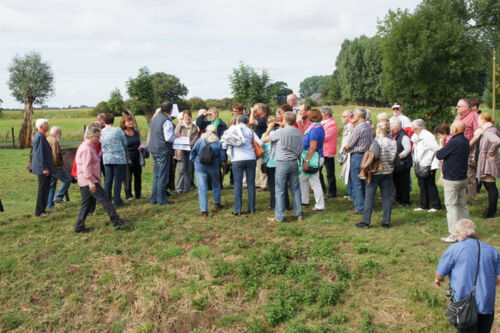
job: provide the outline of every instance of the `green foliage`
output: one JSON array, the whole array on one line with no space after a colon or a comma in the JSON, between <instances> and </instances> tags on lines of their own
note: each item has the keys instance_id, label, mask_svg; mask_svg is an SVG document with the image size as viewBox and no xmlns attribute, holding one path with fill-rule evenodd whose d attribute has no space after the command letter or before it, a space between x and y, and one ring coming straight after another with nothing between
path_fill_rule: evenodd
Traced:
<instances>
[{"instance_id":1,"label":"green foliage","mask_svg":"<svg viewBox=\"0 0 500 333\"><path fill-rule=\"evenodd\" d=\"M188 94L188 89L185 85L180 82L180 79L173 75L162 72L158 72L151 75L151 81L153 89L154 95L154 105L159 106L163 100L167 100L173 103L178 103L182 102L182 98Z\"/></svg>"},{"instance_id":2,"label":"green foliage","mask_svg":"<svg viewBox=\"0 0 500 333\"><path fill-rule=\"evenodd\" d=\"M224 98L220 99L209 99L205 100L206 107L208 108L215 107L219 109L220 110L232 110L233 103L233 99L231 98Z\"/></svg>"},{"instance_id":3,"label":"green foliage","mask_svg":"<svg viewBox=\"0 0 500 333\"><path fill-rule=\"evenodd\" d=\"M233 69L232 73L229 77L230 81L230 85L234 100L244 105L249 106L259 102L264 103L269 103L269 97L267 88L271 81L267 71L263 70L260 74L252 67L241 62L238 67Z\"/></svg>"},{"instance_id":4,"label":"green foliage","mask_svg":"<svg viewBox=\"0 0 500 333\"><path fill-rule=\"evenodd\" d=\"M123 98L118 88L115 88L111 93L108 101L107 104L109 108L111 113L115 115L121 115L125 108Z\"/></svg>"},{"instance_id":5,"label":"green foliage","mask_svg":"<svg viewBox=\"0 0 500 333\"><path fill-rule=\"evenodd\" d=\"M438 307L442 304L441 303L438 296L435 294L430 293L427 288L424 288L420 289L414 286L409 289L408 294L408 298L412 301L421 302L426 303L426 306L431 307Z\"/></svg>"},{"instance_id":6,"label":"green foliage","mask_svg":"<svg viewBox=\"0 0 500 333\"><path fill-rule=\"evenodd\" d=\"M110 106L109 108L108 102L104 101L103 101L99 103L92 109L92 114L95 115L97 115L101 113L110 113L111 111Z\"/></svg>"},{"instance_id":7,"label":"green foliage","mask_svg":"<svg viewBox=\"0 0 500 333\"><path fill-rule=\"evenodd\" d=\"M205 259L213 255L214 251L214 250L206 246L201 246L193 249L190 254L191 257L201 259Z\"/></svg>"},{"instance_id":8,"label":"green foliage","mask_svg":"<svg viewBox=\"0 0 500 333\"><path fill-rule=\"evenodd\" d=\"M42 60L40 53L32 51L22 57L17 55L13 58L11 63L8 68L9 74L8 86L11 91L12 96L20 103L39 104L43 104L48 98L54 94L54 76L50 64Z\"/></svg>"},{"instance_id":9,"label":"green foliage","mask_svg":"<svg viewBox=\"0 0 500 333\"><path fill-rule=\"evenodd\" d=\"M309 97L315 93L323 93L323 92L328 84L330 77L328 74L323 76L312 76L305 79L300 83L299 88L300 97L305 98Z\"/></svg>"},{"instance_id":10,"label":"green foliage","mask_svg":"<svg viewBox=\"0 0 500 333\"><path fill-rule=\"evenodd\" d=\"M124 102L124 108L130 112L135 115L140 115L144 114L144 107L140 101L133 99L129 99Z\"/></svg>"},{"instance_id":11,"label":"green foliage","mask_svg":"<svg viewBox=\"0 0 500 333\"><path fill-rule=\"evenodd\" d=\"M155 94L153 89L152 76L148 68L147 67L143 67L139 69L138 75L134 78L130 78L127 82L127 92L130 97L137 101L142 109L142 113L149 119L151 118L154 110L155 100Z\"/></svg>"},{"instance_id":12,"label":"green foliage","mask_svg":"<svg viewBox=\"0 0 500 333\"><path fill-rule=\"evenodd\" d=\"M286 99L289 94L293 93L293 91L289 88L288 87L286 83L282 81L279 81L269 84L267 88L270 100L270 103L274 105L281 105L286 103Z\"/></svg>"},{"instance_id":13,"label":"green foliage","mask_svg":"<svg viewBox=\"0 0 500 333\"><path fill-rule=\"evenodd\" d=\"M192 97L184 101L184 105L185 104L187 108L194 112L195 112L200 109L206 107L206 103L202 98L198 97Z\"/></svg>"}]
</instances>

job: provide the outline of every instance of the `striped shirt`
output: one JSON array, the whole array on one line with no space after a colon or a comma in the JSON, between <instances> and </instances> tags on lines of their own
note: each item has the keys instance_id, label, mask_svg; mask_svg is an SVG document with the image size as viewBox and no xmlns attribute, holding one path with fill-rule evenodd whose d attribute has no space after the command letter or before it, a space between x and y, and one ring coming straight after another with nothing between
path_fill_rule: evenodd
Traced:
<instances>
[{"instance_id":1,"label":"striped shirt","mask_svg":"<svg viewBox=\"0 0 500 333\"><path fill-rule=\"evenodd\" d=\"M351 148L350 153L363 153L370 149L370 147L374 139L374 135L373 130L371 126L368 121L363 121L356 124L355 125L351 132L347 145Z\"/></svg>"}]
</instances>

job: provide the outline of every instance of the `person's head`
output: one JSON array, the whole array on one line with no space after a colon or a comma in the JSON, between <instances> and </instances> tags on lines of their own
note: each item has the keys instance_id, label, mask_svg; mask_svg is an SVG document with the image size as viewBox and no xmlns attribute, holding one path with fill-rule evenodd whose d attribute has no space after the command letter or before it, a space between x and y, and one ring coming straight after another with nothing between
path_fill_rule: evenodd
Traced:
<instances>
[{"instance_id":1,"label":"person's head","mask_svg":"<svg viewBox=\"0 0 500 333\"><path fill-rule=\"evenodd\" d=\"M292 93L287 96L287 104L291 105L292 107L292 108L297 106L297 104L298 100L296 95Z\"/></svg>"},{"instance_id":2,"label":"person's head","mask_svg":"<svg viewBox=\"0 0 500 333\"><path fill-rule=\"evenodd\" d=\"M50 135L58 140L59 140L62 134L62 131L60 127L56 126L52 126L50 129Z\"/></svg>"},{"instance_id":3,"label":"person's head","mask_svg":"<svg viewBox=\"0 0 500 333\"><path fill-rule=\"evenodd\" d=\"M291 111L293 111L293 107L289 104L287 103L282 105L280 106L282 107L280 107L283 113Z\"/></svg>"},{"instance_id":4,"label":"person's head","mask_svg":"<svg viewBox=\"0 0 500 333\"><path fill-rule=\"evenodd\" d=\"M287 126L294 126L296 122L296 116L292 111L288 111L284 113L283 117L283 121L286 127Z\"/></svg>"},{"instance_id":5,"label":"person's head","mask_svg":"<svg viewBox=\"0 0 500 333\"><path fill-rule=\"evenodd\" d=\"M325 120L331 118L333 114L333 112L331 108L327 106L323 106L319 108L322 115L322 119Z\"/></svg>"},{"instance_id":6,"label":"person's head","mask_svg":"<svg viewBox=\"0 0 500 333\"><path fill-rule=\"evenodd\" d=\"M389 133L390 127L388 123L386 122L378 122L376 126L376 135L378 136L382 136L387 137Z\"/></svg>"},{"instance_id":7,"label":"person's head","mask_svg":"<svg viewBox=\"0 0 500 333\"><path fill-rule=\"evenodd\" d=\"M120 128L124 130L130 129L134 128L134 123L132 117L128 116L123 116L120 122Z\"/></svg>"},{"instance_id":8,"label":"person's head","mask_svg":"<svg viewBox=\"0 0 500 333\"><path fill-rule=\"evenodd\" d=\"M394 103L392 107L392 109L394 116L397 116L401 114L403 109L401 105L397 103Z\"/></svg>"},{"instance_id":9,"label":"person's head","mask_svg":"<svg viewBox=\"0 0 500 333\"><path fill-rule=\"evenodd\" d=\"M93 144L97 144L99 141L100 136L101 134L101 130L98 126L94 126L92 125L88 127L86 131L86 140Z\"/></svg>"},{"instance_id":10,"label":"person's head","mask_svg":"<svg viewBox=\"0 0 500 333\"><path fill-rule=\"evenodd\" d=\"M234 104L232 108L233 116L235 117L240 115L243 114L244 110L243 104L237 103L235 104Z\"/></svg>"},{"instance_id":11,"label":"person's head","mask_svg":"<svg viewBox=\"0 0 500 333\"><path fill-rule=\"evenodd\" d=\"M270 115L267 120L267 124L269 127L269 124L274 123L275 123L275 125L274 129L278 128L279 126L279 122L278 124L276 116L272 115Z\"/></svg>"},{"instance_id":12,"label":"person's head","mask_svg":"<svg viewBox=\"0 0 500 333\"><path fill-rule=\"evenodd\" d=\"M216 134L217 130L215 126L216 125L211 124L209 125L205 128L205 133Z\"/></svg>"},{"instance_id":13,"label":"person's head","mask_svg":"<svg viewBox=\"0 0 500 333\"><path fill-rule=\"evenodd\" d=\"M113 125L114 121L114 115L111 113L105 113L103 118L104 124L109 126Z\"/></svg>"},{"instance_id":14,"label":"person's head","mask_svg":"<svg viewBox=\"0 0 500 333\"><path fill-rule=\"evenodd\" d=\"M477 98L471 98L470 101L472 110L477 111L479 110L480 102Z\"/></svg>"},{"instance_id":15,"label":"person's head","mask_svg":"<svg viewBox=\"0 0 500 333\"><path fill-rule=\"evenodd\" d=\"M346 125L352 122L353 116L354 115L352 110L344 110L341 117L342 121L343 124Z\"/></svg>"},{"instance_id":16,"label":"person's head","mask_svg":"<svg viewBox=\"0 0 500 333\"><path fill-rule=\"evenodd\" d=\"M478 120L479 126L482 126L487 123L491 123L494 124L494 122L492 118L491 114L484 112L479 115L479 119Z\"/></svg>"},{"instance_id":17,"label":"person's head","mask_svg":"<svg viewBox=\"0 0 500 333\"><path fill-rule=\"evenodd\" d=\"M207 116L209 120L216 122L217 120L219 116L219 111L216 107L212 107L211 109L210 107L207 113Z\"/></svg>"},{"instance_id":18,"label":"person's head","mask_svg":"<svg viewBox=\"0 0 500 333\"><path fill-rule=\"evenodd\" d=\"M367 118L367 114L366 109L359 107L358 106L355 110L351 121L354 123L358 123L366 120Z\"/></svg>"},{"instance_id":19,"label":"person's head","mask_svg":"<svg viewBox=\"0 0 500 333\"><path fill-rule=\"evenodd\" d=\"M462 240L468 238L472 238L476 239L477 237L477 229L476 225L472 220L468 219L462 219L458 221L456 225L458 240Z\"/></svg>"},{"instance_id":20,"label":"person's head","mask_svg":"<svg viewBox=\"0 0 500 333\"><path fill-rule=\"evenodd\" d=\"M41 118L36 120L35 125L36 129L40 132L45 134L49 129L49 122L47 119Z\"/></svg>"},{"instance_id":21,"label":"person's head","mask_svg":"<svg viewBox=\"0 0 500 333\"><path fill-rule=\"evenodd\" d=\"M269 113L269 109L267 105L263 103L256 103L253 108L254 108L255 112L255 116L261 118L265 116Z\"/></svg>"},{"instance_id":22,"label":"person's head","mask_svg":"<svg viewBox=\"0 0 500 333\"><path fill-rule=\"evenodd\" d=\"M241 124L248 125L249 121L249 119L245 114L241 115L237 117L236 118L236 124Z\"/></svg>"},{"instance_id":23,"label":"person's head","mask_svg":"<svg viewBox=\"0 0 500 333\"><path fill-rule=\"evenodd\" d=\"M186 109L187 110L183 110L181 119L184 124L189 126L192 122L192 115L191 111Z\"/></svg>"},{"instance_id":24,"label":"person's head","mask_svg":"<svg viewBox=\"0 0 500 333\"><path fill-rule=\"evenodd\" d=\"M425 128L425 121L421 119L414 119L416 120L412 121L412 128L414 133L418 134L422 132Z\"/></svg>"},{"instance_id":25,"label":"person's head","mask_svg":"<svg viewBox=\"0 0 500 333\"><path fill-rule=\"evenodd\" d=\"M434 134L439 138L442 139L446 139L450 134L450 125L446 123L441 123L437 125L434 130Z\"/></svg>"},{"instance_id":26,"label":"person's head","mask_svg":"<svg viewBox=\"0 0 500 333\"><path fill-rule=\"evenodd\" d=\"M471 103L469 99L465 98L461 98L458 102L456 107L457 109L457 114L461 116L463 116L470 112L471 108Z\"/></svg>"},{"instance_id":27,"label":"person's head","mask_svg":"<svg viewBox=\"0 0 500 333\"><path fill-rule=\"evenodd\" d=\"M103 128L105 124L104 125L104 121L105 113L101 113L96 116L96 122L100 124L101 128Z\"/></svg>"},{"instance_id":28,"label":"person's head","mask_svg":"<svg viewBox=\"0 0 500 333\"><path fill-rule=\"evenodd\" d=\"M321 112L317 109L312 109L307 112L307 118L312 122L319 122L322 120L322 116Z\"/></svg>"},{"instance_id":29,"label":"person's head","mask_svg":"<svg viewBox=\"0 0 500 333\"><path fill-rule=\"evenodd\" d=\"M173 107L173 103L170 102L166 100L162 102L160 107L161 111L162 112L169 115L172 113Z\"/></svg>"},{"instance_id":30,"label":"person's head","mask_svg":"<svg viewBox=\"0 0 500 333\"><path fill-rule=\"evenodd\" d=\"M466 127L464 122L462 121L454 121L450 127L450 135L454 135L459 134L465 132Z\"/></svg>"},{"instance_id":31,"label":"person's head","mask_svg":"<svg viewBox=\"0 0 500 333\"><path fill-rule=\"evenodd\" d=\"M202 108L203 109L199 109L198 113L198 117L202 115L205 115L208 111L206 109Z\"/></svg>"},{"instance_id":32,"label":"person's head","mask_svg":"<svg viewBox=\"0 0 500 333\"><path fill-rule=\"evenodd\" d=\"M380 122L389 122L389 117L387 113L383 112L377 115L377 121Z\"/></svg>"},{"instance_id":33,"label":"person's head","mask_svg":"<svg viewBox=\"0 0 500 333\"><path fill-rule=\"evenodd\" d=\"M398 133L402 128L402 123L400 119L395 117L391 119L390 119L389 123L390 129L392 133Z\"/></svg>"},{"instance_id":34,"label":"person's head","mask_svg":"<svg viewBox=\"0 0 500 333\"><path fill-rule=\"evenodd\" d=\"M311 105L307 104L302 104L299 109L299 113L302 117L304 120L308 118L308 113L311 109Z\"/></svg>"}]
</instances>

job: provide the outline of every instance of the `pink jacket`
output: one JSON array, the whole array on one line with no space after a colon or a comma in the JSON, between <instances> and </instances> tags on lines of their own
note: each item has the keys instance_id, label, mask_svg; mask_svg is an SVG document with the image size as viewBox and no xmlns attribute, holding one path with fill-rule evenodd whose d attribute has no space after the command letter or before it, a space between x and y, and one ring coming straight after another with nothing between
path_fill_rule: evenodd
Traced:
<instances>
[{"instance_id":1,"label":"pink jacket","mask_svg":"<svg viewBox=\"0 0 500 333\"><path fill-rule=\"evenodd\" d=\"M337 144L338 134L338 127L336 122L333 118L329 118L321 122L321 123L325 131L325 139L323 147L324 155L326 157L332 157L336 155Z\"/></svg>"}]
</instances>

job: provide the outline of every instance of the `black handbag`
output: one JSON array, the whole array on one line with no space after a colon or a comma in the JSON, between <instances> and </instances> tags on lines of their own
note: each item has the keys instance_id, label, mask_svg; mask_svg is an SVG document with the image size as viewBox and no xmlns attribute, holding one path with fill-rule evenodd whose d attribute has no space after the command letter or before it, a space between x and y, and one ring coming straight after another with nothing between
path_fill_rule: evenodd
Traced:
<instances>
[{"instance_id":1,"label":"black handbag","mask_svg":"<svg viewBox=\"0 0 500 333\"><path fill-rule=\"evenodd\" d=\"M425 178L429 177L431 169L431 166L422 166L417 163L414 167L415 175L419 178Z\"/></svg>"},{"instance_id":2,"label":"black handbag","mask_svg":"<svg viewBox=\"0 0 500 333\"><path fill-rule=\"evenodd\" d=\"M446 315L450 323L458 329L465 329L471 327L477 323L478 313L477 304L475 298L475 293L478 275L479 271L480 257L480 244L477 240L478 250L477 269L472 290L467 297L461 300L455 301L450 301Z\"/></svg>"}]
</instances>

